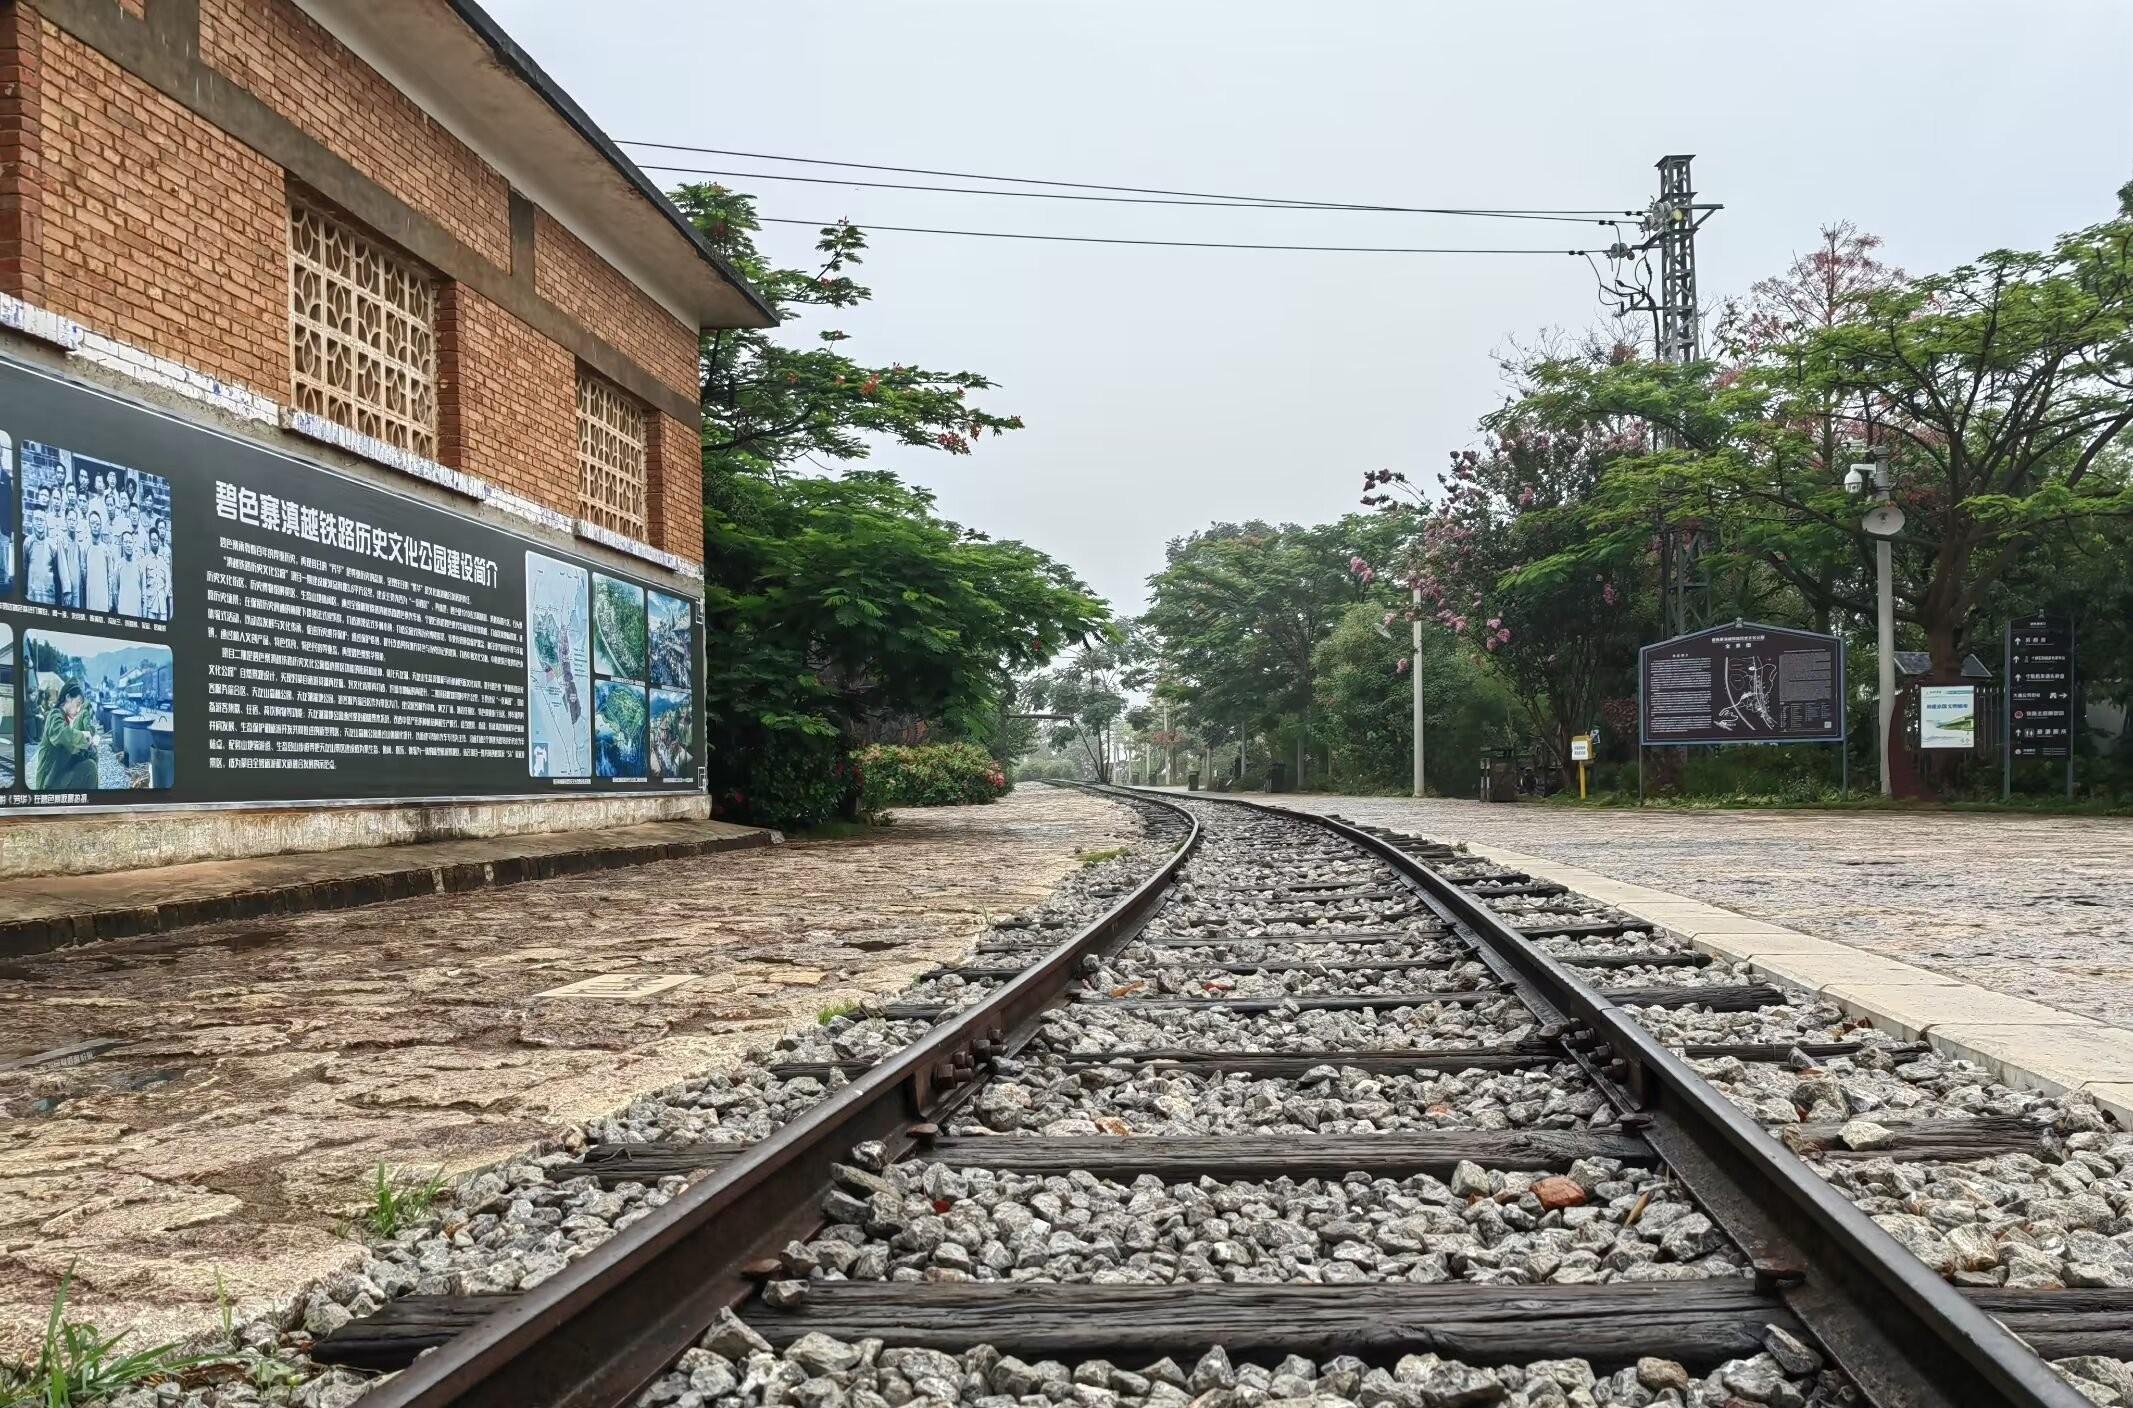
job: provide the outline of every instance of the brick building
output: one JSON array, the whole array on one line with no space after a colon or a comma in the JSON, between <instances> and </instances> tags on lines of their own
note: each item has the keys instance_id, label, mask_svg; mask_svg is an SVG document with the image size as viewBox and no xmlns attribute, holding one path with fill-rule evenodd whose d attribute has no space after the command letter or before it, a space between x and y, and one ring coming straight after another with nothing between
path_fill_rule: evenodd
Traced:
<instances>
[{"instance_id":1,"label":"brick building","mask_svg":"<svg viewBox=\"0 0 2133 1408\"><path fill-rule=\"evenodd\" d=\"M700 329L768 325L770 311L581 111L471 0L0 0L0 353L545 547L673 597L701 599L702 536L696 353ZM49 816L0 819L0 874L505 830L551 829L705 813L701 787L663 792L406 797L353 805L152 809L99 793L57 833ZM24 487L18 514L37 517L47 498Z\"/></svg>"}]
</instances>

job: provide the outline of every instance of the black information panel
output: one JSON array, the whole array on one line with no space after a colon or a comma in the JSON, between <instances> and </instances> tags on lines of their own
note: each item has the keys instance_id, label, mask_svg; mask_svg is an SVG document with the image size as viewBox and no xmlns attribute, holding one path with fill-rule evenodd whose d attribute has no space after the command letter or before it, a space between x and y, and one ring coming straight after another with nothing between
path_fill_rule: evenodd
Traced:
<instances>
[{"instance_id":1,"label":"black information panel","mask_svg":"<svg viewBox=\"0 0 2133 1408\"><path fill-rule=\"evenodd\" d=\"M26 367L0 361L0 779L0 803L10 810L683 790L701 787L700 623L692 600L483 524Z\"/></svg>"},{"instance_id":2,"label":"black information panel","mask_svg":"<svg viewBox=\"0 0 2133 1408\"><path fill-rule=\"evenodd\" d=\"M2075 667L2074 635L2070 623L2063 618L2040 613L2007 626L2007 732L2011 755L2020 758L2067 758L2070 754L2074 717Z\"/></svg>"},{"instance_id":3,"label":"black information panel","mask_svg":"<svg viewBox=\"0 0 2133 1408\"><path fill-rule=\"evenodd\" d=\"M1841 643L1833 636L1749 623L1736 623L1648 645L1640 653L1640 711L1643 746L1706 745L1742 742L1842 742L1844 738L1844 664Z\"/></svg>"}]
</instances>

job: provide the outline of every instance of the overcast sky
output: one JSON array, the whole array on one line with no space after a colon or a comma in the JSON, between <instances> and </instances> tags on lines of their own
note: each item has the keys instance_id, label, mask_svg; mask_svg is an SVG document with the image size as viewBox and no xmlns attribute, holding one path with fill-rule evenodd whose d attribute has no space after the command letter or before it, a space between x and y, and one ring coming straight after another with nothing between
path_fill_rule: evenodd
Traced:
<instances>
[{"instance_id":1,"label":"overcast sky","mask_svg":"<svg viewBox=\"0 0 2133 1408\"><path fill-rule=\"evenodd\" d=\"M1924 272L1996 247L2033 247L2109 213L2115 188L2133 175L2133 7L2120 0L1760 0L1759 4L1318 0L782 0L766 5L626 0L488 0L491 11L612 135L778 154L1065 180L1361 203L1632 210L1651 200L1660 155L1692 152L1699 197L1725 204L1699 239L1705 305L1783 266L1825 222L1848 218L1885 237L1890 262ZM1218 518L1317 521L1351 509L1365 468L1434 469L1502 394L1491 353L1547 327L1586 328L1601 315L1584 259L1108 248L881 232L860 274L878 300L845 322L859 357L984 372L1000 383L987 408L1024 415L1029 426L962 459L890 447L872 461L935 489L948 516L997 536L1021 538L1066 561L1125 612L1139 609L1166 540ZM1606 237L1575 225L1383 214L1177 209L895 192L726 177L774 216L991 230L1288 243L1573 247ZM825 174L818 169L635 151L640 160ZM789 262L805 258L812 232L772 226L764 244Z\"/></svg>"}]
</instances>

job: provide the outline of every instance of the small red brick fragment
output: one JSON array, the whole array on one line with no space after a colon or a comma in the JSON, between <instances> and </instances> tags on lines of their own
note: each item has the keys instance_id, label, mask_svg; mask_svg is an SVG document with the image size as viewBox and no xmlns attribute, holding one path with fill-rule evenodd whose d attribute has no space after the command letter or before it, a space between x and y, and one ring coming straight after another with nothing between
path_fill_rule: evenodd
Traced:
<instances>
[{"instance_id":1,"label":"small red brick fragment","mask_svg":"<svg viewBox=\"0 0 2133 1408\"><path fill-rule=\"evenodd\" d=\"M1530 1189L1547 1211L1584 1205L1588 1200L1588 1196L1582 1187L1572 1179L1558 1175L1538 1180Z\"/></svg>"}]
</instances>

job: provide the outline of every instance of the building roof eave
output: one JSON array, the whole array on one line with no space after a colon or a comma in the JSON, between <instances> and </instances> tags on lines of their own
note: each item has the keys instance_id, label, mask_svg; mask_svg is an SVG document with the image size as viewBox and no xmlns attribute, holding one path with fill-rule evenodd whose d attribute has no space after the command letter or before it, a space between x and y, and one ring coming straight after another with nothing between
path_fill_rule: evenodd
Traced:
<instances>
[{"instance_id":1,"label":"building roof eave","mask_svg":"<svg viewBox=\"0 0 2133 1408\"><path fill-rule=\"evenodd\" d=\"M776 312L581 108L474 0L293 0L303 11L540 209L686 325L700 329L774 326Z\"/></svg>"},{"instance_id":2,"label":"building roof eave","mask_svg":"<svg viewBox=\"0 0 2133 1408\"><path fill-rule=\"evenodd\" d=\"M448 0L454 12L486 43L498 59L541 97L543 101L605 159L690 245L698 257L725 281L761 316L761 321L743 326L773 326L777 321L776 313L755 289L712 247L700 232L645 173L629 159L579 105L473 0Z\"/></svg>"}]
</instances>

